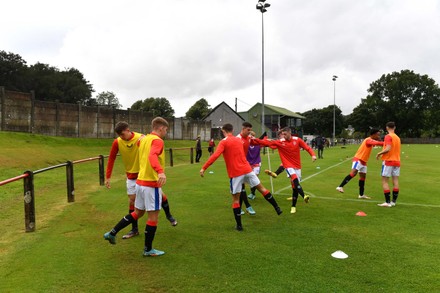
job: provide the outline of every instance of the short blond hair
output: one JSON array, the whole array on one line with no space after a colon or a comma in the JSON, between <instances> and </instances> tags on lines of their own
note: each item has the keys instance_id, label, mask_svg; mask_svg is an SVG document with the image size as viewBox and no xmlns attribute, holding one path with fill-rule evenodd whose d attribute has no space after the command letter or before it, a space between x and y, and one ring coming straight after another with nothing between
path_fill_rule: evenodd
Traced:
<instances>
[{"instance_id":1,"label":"short blond hair","mask_svg":"<svg viewBox=\"0 0 440 293\"><path fill-rule=\"evenodd\" d=\"M152 120L152 127L154 131L162 126L169 127L169 124L167 120L161 117L157 117Z\"/></svg>"},{"instance_id":2,"label":"short blond hair","mask_svg":"<svg viewBox=\"0 0 440 293\"><path fill-rule=\"evenodd\" d=\"M291 133L291 128L289 127L285 127L281 129L281 132L284 132Z\"/></svg>"}]
</instances>

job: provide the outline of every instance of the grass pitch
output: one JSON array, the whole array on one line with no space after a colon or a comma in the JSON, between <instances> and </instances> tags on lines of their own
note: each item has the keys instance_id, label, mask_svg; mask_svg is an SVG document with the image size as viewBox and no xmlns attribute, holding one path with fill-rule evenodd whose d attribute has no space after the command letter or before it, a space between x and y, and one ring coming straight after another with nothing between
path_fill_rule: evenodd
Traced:
<instances>
[{"instance_id":1,"label":"grass pitch","mask_svg":"<svg viewBox=\"0 0 440 293\"><path fill-rule=\"evenodd\" d=\"M284 213L279 217L261 195L251 202L257 214L243 216L244 232L235 232L226 172L222 159L218 161L205 173L205 179L199 176L200 164L182 164L166 169L168 181L164 189L168 196L172 213L179 222L177 227L170 226L162 212L154 246L166 252L165 256L154 258L142 258L143 236L127 240L120 239L128 229L119 232L116 246L102 240L102 234L112 228L127 211L124 172L119 158L115 166L111 190L98 185L97 162L75 165L75 203L67 203L64 169L37 174L35 182L37 231L24 233L23 190L22 181L0 186L0 292L7 292L171 292L438 292L440 285L440 254L438 248L440 241L440 202L437 179L440 148L435 145L403 145L399 200L396 208L381 208L376 204L383 202L379 163L372 156L380 150L374 150L368 166L366 192L372 200L358 200L357 177L347 184L343 195L334 189L350 171L351 159L358 146L337 147L324 150L324 159L312 163L307 153L303 153L302 163L303 187L312 198L309 204L299 201L296 215L289 214L291 189L287 178L282 175L272 181L274 194ZM108 153L112 140L95 140L52 138L0 132L0 180L16 176L28 169L34 170L59 163ZM343 250L349 257L343 260L330 257L335 250ZM270 152L271 165L274 170L280 162L277 153ZM268 175L260 174L261 182L270 190L271 184ZM166 147L183 146L181 142L166 141ZM263 171L268 165L268 156L263 156ZM366 212L366 217L355 216L358 211ZM145 219L140 219L140 227L144 227ZM201 161L207 161L207 151ZM194 142L186 142L190 148Z\"/></svg>"}]
</instances>

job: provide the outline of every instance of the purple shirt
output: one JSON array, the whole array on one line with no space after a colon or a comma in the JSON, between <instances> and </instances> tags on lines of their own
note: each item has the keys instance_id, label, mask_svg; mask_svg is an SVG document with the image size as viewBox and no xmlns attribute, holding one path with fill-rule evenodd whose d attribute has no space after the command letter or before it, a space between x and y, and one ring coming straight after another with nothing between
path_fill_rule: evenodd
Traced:
<instances>
[{"instance_id":1,"label":"purple shirt","mask_svg":"<svg viewBox=\"0 0 440 293\"><path fill-rule=\"evenodd\" d=\"M256 165L258 165L260 162L261 164L260 150L260 146L258 145L250 145L246 157L247 161L249 162L251 166Z\"/></svg>"}]
</instances>

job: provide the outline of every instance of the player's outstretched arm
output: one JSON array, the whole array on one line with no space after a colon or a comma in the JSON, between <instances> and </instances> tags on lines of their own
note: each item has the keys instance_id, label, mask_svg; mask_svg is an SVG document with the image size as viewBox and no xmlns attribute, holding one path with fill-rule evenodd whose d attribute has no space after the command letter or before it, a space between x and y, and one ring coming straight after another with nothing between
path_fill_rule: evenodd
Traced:
<instances>
[{"instance_id":1,"label":"player's outstretched arm","mask_svg":"<svg viewBox=\"0 0 440 293\"><path fill-rule=\"evenodd\" d=\"M250 140L250 144L253 145L259 145L265 147L271 147L275 146L275 142L271 140L265 139L253 138Z\"/></svg>"},{"instance_id":2,"label":"player's outstretched arm","mask_svg":"<svg viewBox=\"0 0 440 293\"><path fill-rule=\"evenodd\" d=\"M221 141L218 146L217 150L213 153L203 165L201 171L200 169L200 174L202 178L205 170L209 168L209 166L213 164L220 156L223 152L224 150L224 141ZM203 173L202 171L203 169Z\"/></svg>"}]
</instances>

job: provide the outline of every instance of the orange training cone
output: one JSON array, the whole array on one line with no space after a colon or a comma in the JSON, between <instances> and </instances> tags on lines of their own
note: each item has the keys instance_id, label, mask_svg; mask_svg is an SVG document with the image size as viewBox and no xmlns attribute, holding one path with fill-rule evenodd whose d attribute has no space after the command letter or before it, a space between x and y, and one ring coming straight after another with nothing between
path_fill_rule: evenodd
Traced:
<instances>
[{"instance_id":1,"label":"orange training cone","mask_svg":"<svg viewBox=\"0 0 440 293\"><path fill-rule=\"evenodd\" d=\"M365 212L361 211L360 211L356 213L356 216L367 216L367 214Z\"/></svg>"}]
</instances>

